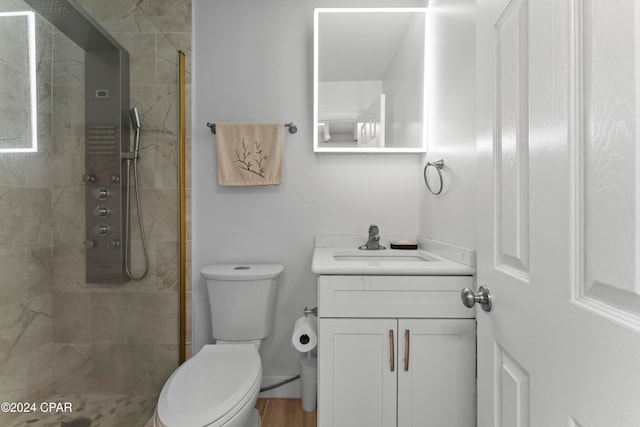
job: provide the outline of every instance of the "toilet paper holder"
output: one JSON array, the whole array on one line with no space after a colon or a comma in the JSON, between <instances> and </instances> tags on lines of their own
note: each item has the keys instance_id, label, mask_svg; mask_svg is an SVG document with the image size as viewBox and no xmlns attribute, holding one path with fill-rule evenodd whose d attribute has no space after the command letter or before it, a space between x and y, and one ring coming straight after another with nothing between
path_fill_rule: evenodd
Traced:
<instances>
[{"instance_id":1,"label":"toilet paper holder","mask_svg":"<svg viewBox=\"0 0 640 427\"><path fill-rule=\"evenodd\" d=\"M305 306L303 313L305 316L312 315L318 317L318 307L310 308L309 308Z\"/></svg>"}]
</instances>

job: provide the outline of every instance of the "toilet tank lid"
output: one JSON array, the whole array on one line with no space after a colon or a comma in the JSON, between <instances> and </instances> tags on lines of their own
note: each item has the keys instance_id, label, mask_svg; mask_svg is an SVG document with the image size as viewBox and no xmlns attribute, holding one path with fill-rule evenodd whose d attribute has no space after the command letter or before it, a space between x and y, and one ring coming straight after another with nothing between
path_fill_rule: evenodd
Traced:
<instances>
[{"instance_id":1,"label":"toilet tank lid","mask_svg":"<svg viewBox=\"0 0 640 427\"><path fill-rule=\"evenodd\" d=\"M278 264L216 264L202 268L201 273L202 277L206 279L219 280L257 280L275 278L279 276L283 271L284 267Z\"/></svg>"}]
</instances>

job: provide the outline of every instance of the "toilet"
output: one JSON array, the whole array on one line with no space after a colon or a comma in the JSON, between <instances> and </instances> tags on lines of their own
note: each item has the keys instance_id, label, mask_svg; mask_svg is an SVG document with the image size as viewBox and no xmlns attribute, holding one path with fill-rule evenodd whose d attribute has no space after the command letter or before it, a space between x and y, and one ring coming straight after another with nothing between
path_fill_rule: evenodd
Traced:
<instances>
[{"instance_id":1,"label":"toilet","mask_svg":"<svg viewBox=\"0 0 640 427\"><path fill-rule=\"evenodd\" d=\"M200 272L206 282L211 312L213 344L206 345L194 356L179 367L168 379L161 391L153 420L154 427L258 427L259 420L255 406L262 378L261 360L258 351L262 339L269 335L274 324L276 287L284 266L273 264L221 264L204 267Z\"/></svg>"}]
</instances>

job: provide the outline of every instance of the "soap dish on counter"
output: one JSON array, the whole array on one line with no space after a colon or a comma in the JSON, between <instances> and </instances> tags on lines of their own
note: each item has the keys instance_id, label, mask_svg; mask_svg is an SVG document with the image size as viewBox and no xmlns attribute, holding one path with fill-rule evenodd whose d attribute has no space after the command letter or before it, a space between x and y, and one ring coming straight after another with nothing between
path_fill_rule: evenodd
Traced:
<instances>
[{"instance_id":1,"label":"soap dish on counter","mask_svg":"<svg viewBox=\"0 0 640 427\"><path fill-rule=\"evenodd\" d=\"M394 241L390 242L390 247L391 249L412 250L417 250L418 246L416 242L408 241L410 240L396 240L398 241Z\"/></svg>"}]
</instances>

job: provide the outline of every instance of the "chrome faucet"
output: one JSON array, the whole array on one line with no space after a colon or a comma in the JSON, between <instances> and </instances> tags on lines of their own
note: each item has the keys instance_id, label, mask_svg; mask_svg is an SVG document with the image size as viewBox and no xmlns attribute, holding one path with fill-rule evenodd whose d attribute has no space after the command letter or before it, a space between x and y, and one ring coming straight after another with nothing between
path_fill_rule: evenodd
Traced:
<instances>
[{"instance_id":1,"label":"chrome faucet","mask_svg":"<svg viewBox=\"0 0 640 427\"><path fill-rule=\"evenodd\" d=\"M383 250L387 248L379 244L380 239L378 226L374 224L369 226L368 234L369 234L367 242L363 245L359 246L359 249L364 250Z\"/></svg>"}]
</instances>

